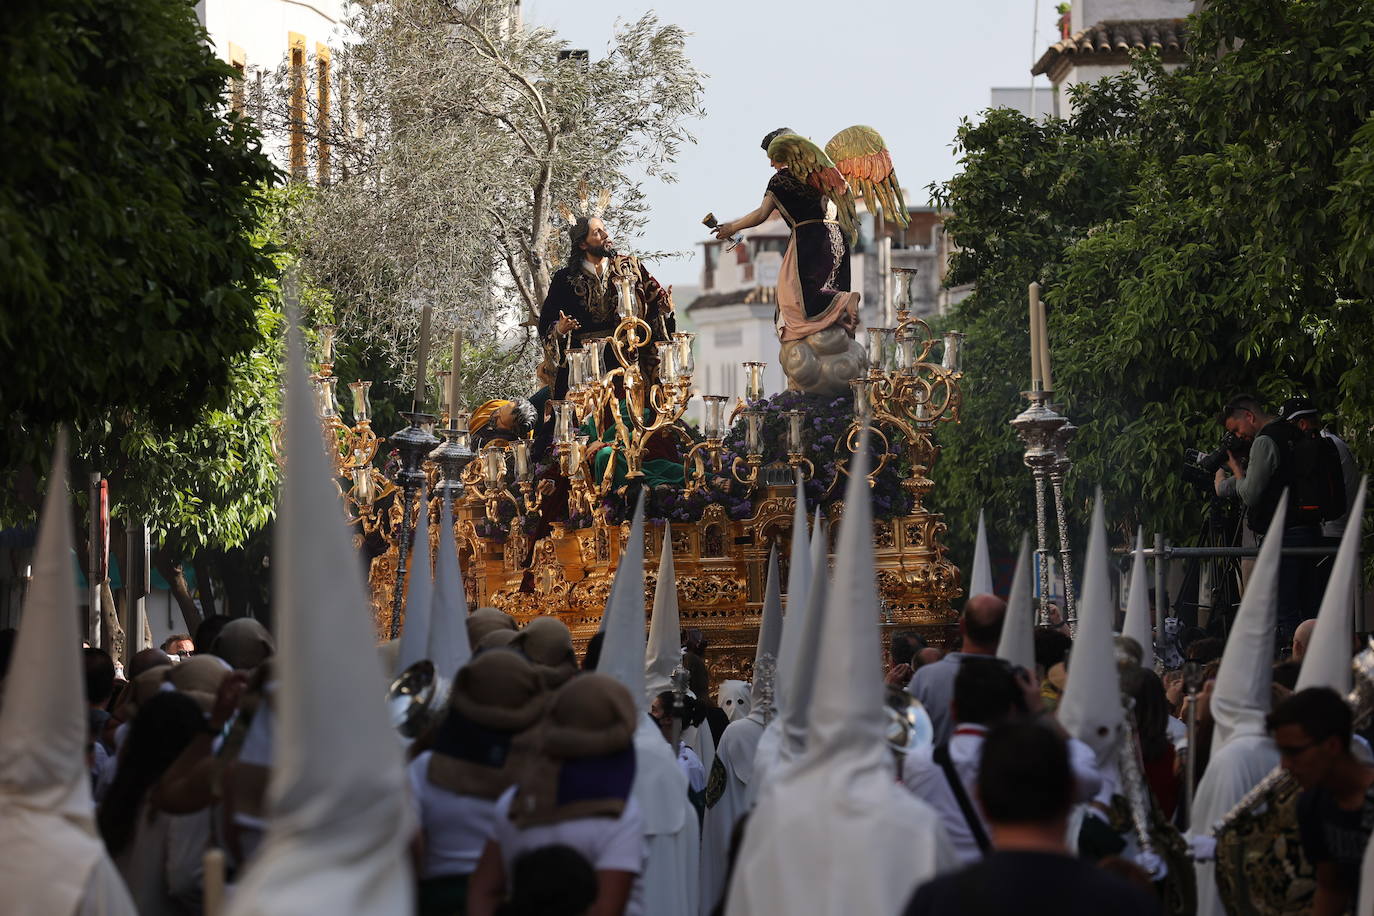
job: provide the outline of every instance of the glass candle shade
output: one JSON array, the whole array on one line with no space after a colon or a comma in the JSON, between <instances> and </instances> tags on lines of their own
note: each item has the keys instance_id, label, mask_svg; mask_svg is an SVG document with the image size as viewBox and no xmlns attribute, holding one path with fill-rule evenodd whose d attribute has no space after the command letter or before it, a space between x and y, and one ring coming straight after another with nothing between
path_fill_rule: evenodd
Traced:
<instances>
[{"instance_id":1,"label":"glass candle shade","mask_svg":"<svg viewBox=\"0 0 1374 916\"><path fill-rule=\"evenodd\" d=\"M896 369L903 374L910 374L914 372L918 362L918 341L913 330L909 328L898 331L896 345Z\"/></svg>"},{"instance_id":2,"label":"glass candle shade","mask_svg":"<svg viewBox=\"0 0 1374 916\"><path fill-rule=\"evenodd\" d=\"M659 376L665 382L673 382L677 381L676 348L674 342L658 342L656 347L659 364Z\"/></svg>"},{"instance_id":3,"label":"glass candle shade","mask_svg":"<svg viewBox=\"0 0 1374 916\"><path fill-rule=\"evenodd\" d=\"M369 390L372 382L359 380L349 384L352 395L353 413L355 424L370 422L371 412Z\"/></svg>"},{"instance_id":4,"label":"glass candle shade","mask_svg":"<svg viewBox=\"0 0 1374 916\"><path fill-rule=\"evenodd\" d=\"M944 347L942 359L942 367L947 371L953 373L960 373L962 369L963 346L964 334L957 331L948 331L944 336Z\"/></svg>"},{"instance_id":5,"label":"glass candle shade","mask_svg":"<svg viewBox=\"0 0 1374 916\"><path fill-rule=\"evenodd\" d=\"M725 430L725 407L728 397L719 395L703 395L704 408L703 433L707 439L720 440L724 438Z\"/></svg>"},{"instance_id":6,"label":"glass candle shade","mask_svg":"<svg viewBox=\"0 0 1374 916\"><path fill-rule=\"evenodd\" d=\"M762 443L763 415L760 411L746 410L743 414L745 421L745 441L746 453L751 456L762 454Z\"/></svg>"},{"instance_id":7,"label":"glass candle shade","mask_svg":"<svg viewBox=\"0 0 1374 916\"><path fill-rule=\"evenodd\" d=\"M867 331L868 335L868 356L870 369L876 371L884 371L891 368L894 332L893 328L869 327Z\"/></svg>"},{"instance_id":8,"label":"glass candle shade","mask_svg":"<svg viewBox=\"0 0 1374 916\"><path fill-rule=\"evenodd\" d=\"M617 290L617 308L621 319L638 317L638 302L634 287L634 280L630 277L621 277L615 281Z\"/></svg>"},{"instance_id":9,"label":"glass candle shade","mask_svg":"<svg viewBox=\"0 0 1374 916\"><path fill-rule=\"evenodd\" d=\"M485 482L488 488L494 488L504 483L506 469L504 451L501 447L491 446L484 450L482 454L483 460L483 469Z\"/></svg>"},{"instance_id":10,"label":"glass candle shade","mask_svg":"<svg viewBox=\"0 0 1374 916\"><path fill-rule=\"evenodd\" d=\"M337 331L336 326L326 325L318 328L319 342L319 360L321 364L332 365L335 359L334 350Z\"/></svg>"},{"instance_id":11,"label":"glass candle shade","mask_svg":"<svg viewBox=\"0 0 1374 916\"><path fill-rule=\"evenodd\" d=\"M529 456L529 440L513 440L511 448L513 457L516 480L525 481L531 477L531 470Z\"/></svg>"},{"instance_id":12,"label":"glass candle shade","mask_svg":"<svg viewBox=\"0 0 1374 916\"><path fill-rule=\"evenodd\" d=\"M463 433L467 433L469 429L470 412L459 410L450 414L450 419L449 428L453 430L457 430Z\"/></svg>"},{"instance_id":13,"label":"glass candle shade","mask_svg":"<svg viewBox=\"0 0 1374 916\"><path fill-rule=\"evenodd\" d=\"M912 305L912 283L917 273L917 269L907 268L891 268L894 281L894 304L896 308L909 311Z\"/></svg>"},{"instance_id":14,"label":"glass candle shade","mask_svg":"<svg viewBox=\"0 0 1374 916\"><path fill-rule=\"evenodd\" d=\"M581 348L574 348L567 351L568 385L570 390L580 391L586 383L587 371L587 352Z\"/></svg>"},{"instance_id":15,"label":"glass candle shade","mask_svg":"<svg viewBox=\"0 0 1374 916\"><path fill-rule=\"evenodd\" d=\"M677 357L676 364L680 375L687 376L693 375L695 370L693 347L694 340L696 335L690 332L675 332L673 338L677 348Z\"/></svg>"},{"instance_id":16,"label":"glass candle shade","mask_svg":"<svg viewBox=\"0 0 1374 916\"><path fill-rule=\"evenodd\" d=\"M564 400L551 401L555 423L555 440L562 445L571 442L574 438L576 423L576 412L572 403Z\"/></svg>"},{"instance_id":17,"label":"glass candle shade","mask_svg":"<svg viewBox=\"0 0 1374 916\"><path fill-rule=\"evenodd\" d=\"M867 379L859 378L850 380L854 401L854 413L856 420L865 421L871 417L871 407L869 395L869 388Z\"/></svg>"},{"instance_id":18,"label":"glass candle shade","mask_svg":"<svg viewBox=\"0 0 1374 916\"><path fill-rule=\"evenodd\" d=\"M321 419L335 418L339 416L339 407L335 394L338 378L330 376L328 377L316 377L315 382L315 388L318 412Z\"/></svg>"},{"instance_id":19,"label":"glass candle shade","mask_svg":"<svg viewBox=\"0 0 1374 916\"><path fill-rule=\"evenodd\" d=\"M375 499L375 491L371 465L368 465L352 469L355 497L360 505L371 506Z\"/></svg>"},{"instance_id":20,"label":"glass candle shade","mask_svg":"<svg viewBox=\"0 0 1374 916\"><path fill-rule=\"evenodd\" d=\"M803 411L794 409L786 412L787 426L787 449L790 454L801 454L803 447L802 433L805 416Z\"/></svg>"},{"instance_id":21,"label":"glass candle shade","mask_svg":"<svg viewBox=\"0 0 1374 916\"><path fill-rule=\"evenodd\" d=\"M746 376L746 400L750 402L762 399L764 395L763 370L767 367L767 362L746 361L742 363Z\"/></svg>"},{"instance_id":22,"label":"glass candle shade","mask_svg":"<svg viewBox=\"0 0 1374 916\"><path fill-rule=\"evenodd\" d=\"M587 361L585 379L588 383L599 383L605 375L604 356L604 338L596 338L585 341L586 363Z\"/></svg>"}]
</instances>

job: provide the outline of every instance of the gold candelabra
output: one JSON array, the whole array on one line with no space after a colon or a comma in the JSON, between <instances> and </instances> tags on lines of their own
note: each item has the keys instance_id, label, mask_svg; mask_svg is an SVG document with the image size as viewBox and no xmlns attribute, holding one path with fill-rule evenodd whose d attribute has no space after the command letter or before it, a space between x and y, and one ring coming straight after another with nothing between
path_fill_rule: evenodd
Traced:
<instances>
[{"instance_id":1,"label":"gold candelabra","mask_svg":"<svg viewBox=\"0 0 1374 916\"><path fill-rule=\"evenodd\" d=\"M937 423L958 421L961 397L963 333L950 330L937 339L926 322L910 315L911 283L917 271L909 268L892 268L897 287L897 327L868 327L869 370L867 376L852 380L855 416L846 440L852 452L859 431L867 421L884 444L883 453L870 475L870 484L885 464L890 439L883 429L900 434L908 471L900 483L913 499L913 511L923 511L923 501L934 485L928 475L938 457L939 448L932 439ZM939 363L933 360L936 344L942 344Z\"/></svg>"}]
</instances>

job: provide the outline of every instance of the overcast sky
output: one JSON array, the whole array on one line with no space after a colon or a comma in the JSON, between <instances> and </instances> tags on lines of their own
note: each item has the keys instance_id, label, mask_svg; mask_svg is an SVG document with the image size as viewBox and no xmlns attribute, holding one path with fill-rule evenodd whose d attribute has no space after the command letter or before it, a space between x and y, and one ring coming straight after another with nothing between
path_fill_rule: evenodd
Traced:
<instances>
[{"instance_id":1,"label":"overcast sky","mask_svg":"<svg viewBox=\"0 0 1374 916\"><path fill-rule=\"evenodd\" d=\"M742 0L524 0L526 25L552 27L573 45L602 55L617 19L633 21L648 10L689 30L688 54L706 75L705 118L690 126L699 143L685 149L676 166L677 184L646 184L652 213L644 238L630 243L644 250L692 251L691 259L659 262L652 269L664 283L697 284L696 243L707 237L699 219L711 210L724 222L756 208L771 172L758 143L767 131L786 125L823 145L836 132L855 123L876 127L887 141L910 205L928 204L927 184L950 177L957 167L951 144L959 121L988 107L991 87L1029 87L1035 20L1039 21L1039 51L1057 38L1053 0L1028 0L901 0L824 3L807 0L778 3Z\"/></svg>"}]
</instances>

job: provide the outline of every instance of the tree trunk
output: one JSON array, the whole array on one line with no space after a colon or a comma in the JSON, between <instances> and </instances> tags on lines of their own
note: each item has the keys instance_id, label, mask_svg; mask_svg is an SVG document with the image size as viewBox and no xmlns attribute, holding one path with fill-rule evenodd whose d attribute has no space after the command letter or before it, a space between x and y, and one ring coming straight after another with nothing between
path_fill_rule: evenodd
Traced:
<instances>
[{"instance_id":1,"label":"tree trunk","mask_svg":"<svg viewBox=\"0 0 1374 916\"><path fill-rule=\"evenodd\" d=\"M124 657L126 635L120 617L119 609L116 604L114 595L108 578L101 583L102 627L102 646L119 665Z\"/></svg>"},{"instance_id":2,"label":"tree trunk","mask_svg":"<svg viewBox=\"0 0 1374 916\"><path fill-rule=\"evenodd\" d=\"M162 547L153 552L153 562L160 575L168 582L172 594L180 609L189 632L193 637L203 618L193 599L186 581L181 560L168 555Z\"/></svg>"}]
</instances>

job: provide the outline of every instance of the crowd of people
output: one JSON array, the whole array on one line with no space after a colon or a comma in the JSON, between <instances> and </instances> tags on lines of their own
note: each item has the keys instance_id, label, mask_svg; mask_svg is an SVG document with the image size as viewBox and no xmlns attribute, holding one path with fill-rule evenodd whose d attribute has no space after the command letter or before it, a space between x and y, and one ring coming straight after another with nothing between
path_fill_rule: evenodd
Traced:
<instances>
[{"instance_id":1,"label":"crowd of people","mask_svg":"<svg viewBox=\"0 0 1374 916\"><path fill-rule=\"evenodd\" d=\"M372 913L572 916L836 913L1223 913L1216 840L1238 802L1278 768L1302 788L1292 828L1313 871L1312 913L1371 912L1374 765L1351 706L1353 603L1358 581L1358 525L1349 527L1312 623L1295 628L1294 659L1273 665L1282 538L1266 538L1228 640L1191 644L1196 680L1156 672L1156 645L1135 638L1149 603L1133 593L1121 626L1112 600L1101 499L1094 516L1076 630L1035 610L1025 545L1007 598L977 593L964 602L957 633L943 649L905 632L880 647L870 499L861 465L852 474L836 551L828 557L824 524L798 498L785 587L772 555L751 682L723 680L712 700L709 646L699 632L682 632L667 526L646 635L644 509L635 512L597 635L579 656L568 627L552 613L522 624L492 607L468 612L447 515L435 574L412 581L401 645L377 647L345 526L319 525L336 507L297 356L288 390L288 476L282 495L275 583L278 633L250 619L215 618L134 656L124 673L103 650L81 647L70 561L70 511L59 444L20 629L0 640L0 911L25 914ZM417 665L428 665L435 698L388 695L385 685ZM892 734L894 709L928 716L928 732ZM418 702L421 728L403 738L396 713L413 725ZM1282 503L1270 524L1285 530ZM1364 512L1362 484L1351 517Z\"/></svg>"}]
</instances>

